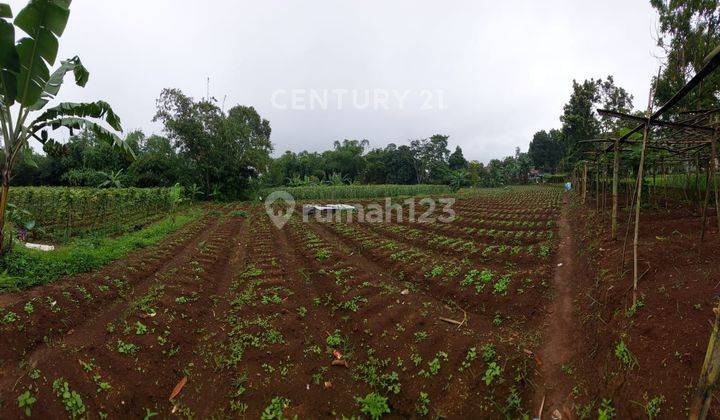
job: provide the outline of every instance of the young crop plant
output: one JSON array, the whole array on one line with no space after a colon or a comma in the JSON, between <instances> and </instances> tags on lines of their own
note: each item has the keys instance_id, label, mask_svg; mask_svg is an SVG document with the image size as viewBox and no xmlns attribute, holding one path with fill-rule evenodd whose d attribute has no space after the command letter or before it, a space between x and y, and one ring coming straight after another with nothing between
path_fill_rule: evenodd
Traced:
<instances>
[{"instance_id":1,"label":"young crop plant","mask_svg":"<svg viewBox=\"0 0 720 420\"><path fill-rule=\"evenodd\" d=\"M70 390L68 382L63 379L65 378L58 378L53 381L52 387L56 395L68 413L73 419L81 416L86 412L86 408L80 395L75 390Z\"/></svg>"},{"instance_id":2,"label":"young crop plant","mask_svg":"<svg viewBox=\"0 0 720 420\"><path fill-rule=\"evenodd\" d=\"M430 399L428 394L424 392L420 392L416 406L416 413L422 416L428 416L430 409Z\"/></svg>"},{"instance_id":3,"label":"young crop plant","mask_svg":"<svg viewBox=\"0 0 720 420\"><path fill-rule=\"evenodd\" d=\"M336 329L333 333L329 335L326 339L327 346L334 349L340 348L343 344L344 340L340 334L340 330Z\"/></svg>"},{"instance_id":4,"label":"young crop plant","mask_svg":"<svg viewBox=\"0 0 720 420\"><path fill-rule=\"evenodd\" d=\"M648 399L647 393L645 397L646 402L644 408L649 420L653 420L659 416L661 410L661 406L665 401L665 397L662 395L653 397L652 399Z\"/></svg>"},{"instance_id":5,"label":"young crop plant","mask_svg":"<svg viewBox=\"0 0 720 420\"><path fill-rule=\"evenodd\" d=\"M612 401L609 399L603 399L598 409L598 413L597 420L608 420L612 419L616 417L616 411L612 404Z\"/></svg>"},{"instance_id":6,"label":"young crop plant","mask_svg":"<svg viewBox=\"0 0 720 420\"><path fill-rule=\"evenodd\" d=\"M483 376L483 379L486 385L491 385L494 380L500 376L502 372L502 368L495 362L490 362Z\"/></svg>"},{"instance_id":7,"label":"young crop plant","mask_svg":"<svg viewBox=\"0 0 720 420\"><path fill-rule=\"evenodd\" d=\"M433 359L428 362L427 370L424 369L417 373L421 376L428 378L435 375L440 371L441 367L441 361L448 362L448 357L447 353L442 351L438 351Z\"/></svg>"},{"instance_id":8,"label":"young crop plant","mask_svg":"<svg viewBox=\"0 0 720 420\"><path fill-rule=\"evenodd\" d=\"M148 327L139 321L136 321L135 326L135 334L138 335L143 335L147 333L148 331Z\"/></svg>"},{"instance_id":9,"label":"young crop plant","mask_svg":"<svg viewBox=\"0 0 720 420\"><path fill-rule=\"evenodd\" d=\"M138 346L132 343L127 343L121 340L117 340L117 350L120 354L129 355L133 355L139 350Z\"/></svg>"},{"instance_id":10,"label":"young crop plant","mask_svg":"<svg viewBox=\"0 0 720 420\"><path fill-rule=\"evenodd\" d=\"M19 409L22 410L26 417L30 417L32 414L32 407L37 401L36 395L33 395L30 389L29 389L24 392L18 396L17 400Z\"/></svg>"},{"instance_id":11,"label":"young crop plant","mask_svg":"<svg viewBox=\"0 0 720 420\"><path fill-rule=\"evenodd\" d=\"M506 274L496 281L493 287L493 294L498 294L504 296L507 294L508 288L510 281L510 275Z\"/></svg>"},{"instance_id":12,"label":"young crop plant","mask_svg":"<svg viewBox=\"0 0 720 420\"><path fill-rule=\"evenodd\" d=\"M290 407L291 401L287 398L281 397L273 397L270 403L263 411L260 416L261 420L280 420L284 419L283 412L286 409Z\"/></svg>"},{"instance_id":13,"label":"young crop plant","mask_svg":"<svg viewBox=\"0 0 720 420\"><path fill-rule=\"evenodd\" d=\"M626 345L622 338L616 345L614 353L616 357L626 369L631 369L637 364L637 360Z\"/></svg>"},{"instance_id":14,"label":"young crop plant","mask_svg":"<svg viewBox=\"0 0 720 420\"><path fill-rule=\"evenodd\" d=\"M458 369L459 372L462 372L470 367L472 362L476 360L478 356L476 347L470 347L468 350L464 359L461 363L460 367Z\"/></svg>"},{"instance_id":15,"label":"young crop plant","mask_svg":"<svg viewBox=\"0 0 720 420\"><path fill-rule=\"evenodd\" d=\"M373 392L366 395L364 398L356 397L356 400L360 407L361 412L369 416L373 420L378 420L385 414L390 414L390 409L387 402L387 398Z\"/></svg>"},{"instance_id":16,"label":"young crop plant","mask_svg":"<svg viewBox=\"0 0 720 420\"><path fill-rule=\"evenodd\" d=\"M10 324L15 322L19 320L20 318L15 312L9 311L1 318L0 319L0 324Z\"/></svg>"}]
</instances>

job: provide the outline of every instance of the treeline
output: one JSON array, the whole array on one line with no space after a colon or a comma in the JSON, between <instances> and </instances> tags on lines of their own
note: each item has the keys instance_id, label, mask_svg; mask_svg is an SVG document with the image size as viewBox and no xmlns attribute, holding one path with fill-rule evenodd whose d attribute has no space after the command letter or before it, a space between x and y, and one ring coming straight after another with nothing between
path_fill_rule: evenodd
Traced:
<instances>
[{"instance_id":1,"label":"treeline","mask_svg":"<svg viewBox=\"0 0 720 420\"><path fill-rule=\"evenodd\" d=\"M406 145L389 144L383 148L368 149L368 140L351 140L335 141L332 149L322 152L311 152L305 151L298 153L288 151L272 162L268 171L261 179L264 185L272 187L283 186L298 186L328 184L332 185L356 183L363 184L443 184L458 188L466 186L498 186L527 181L530 162L528 155L517 150L515 156L492 160L486 165L477 161L467 161L459 145L452 153L448 147L448 136L437 134L425 139L412 140Z\"/></svg>"},{"instance_id":2,"label":"treeline","mask_svg":"<svg viewBox=\"0 0 720 420\"><path fill-rule=\"evenodd\" d=\"M254 108L238 105L225 112L212 100L195 100L174 89L165 89L157 102L157 112L153 120L163 122L164 135L145 136L141 131L129 133L125 139L135 156L126 156L112 152L108 144L98 139L90 132L83 132L70 138L68 142L43 154L32 153L19 163L12 181L13 185L85 186L90 187L168 187L179 183L192 195L199 198L228 199L247 198L254 187L254 180L267 169L271 161L270 123L261 118Z\"/></svg>"},{"instance_id":3,"label":"treeline","mask_svg":"<svg viewBox=\"0 0 720 420\"><path fill-rule=\"evenodd\" d=\"M167 187L179 184L194 197L227 200L249 198L256 191L267 187L354 184L443 184L458 188L469 186L498 186L527 181L530 162L528 155L517 150L514 156L492 160L486 165L479 161L467 161L460 146L450 152L447 135L434 135L425 139L410 140L406 145L390 144L383 148L368 149L368 140L344 140L334 142L332 148L323 152L286 152L276 159L272 159L271 126L252 107L236 106L225 112L211 99L195 100L174 89L165 89L157 102L157 110L154 120L163 123L163 135L147 136L140 131L131 132L124 138L135 157L113 153L110 145L94 136L92 132L83 132L71 137L67 143L41 153L30 153L19 163L12 180L13 186L134 187Z\"/></svg>"}]
</instances>

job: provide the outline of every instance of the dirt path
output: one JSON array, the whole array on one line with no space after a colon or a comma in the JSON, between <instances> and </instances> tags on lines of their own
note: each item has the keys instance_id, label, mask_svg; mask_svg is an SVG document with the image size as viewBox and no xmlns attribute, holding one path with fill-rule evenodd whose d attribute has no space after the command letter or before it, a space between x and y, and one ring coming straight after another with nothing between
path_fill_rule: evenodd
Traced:
<instances>
[{"instance_id":1,"label":"dirt path","mask_svg":"<svg viewBox=\"0 0 720 420\"><path fill-rule=\"evenodd\" d=\"M539 356L542 363L541 369L544 385L537 390L536 405L539 409L543 396L545 400L543 412L546 418L572 418L572 398L570 394L572 385L571 378L563 369L563 365L572 368L569 364L577 345L574 341L576 324L573 313L573 285L578 273L577 266L577 247L569 221L569 206L567 196L563 204L563 208L559 221L559 235L560 241L557 253L557 261L552 285L554 292L553 300L548 310L546 341L539 351Z\"/></svg>"}]
</instances>

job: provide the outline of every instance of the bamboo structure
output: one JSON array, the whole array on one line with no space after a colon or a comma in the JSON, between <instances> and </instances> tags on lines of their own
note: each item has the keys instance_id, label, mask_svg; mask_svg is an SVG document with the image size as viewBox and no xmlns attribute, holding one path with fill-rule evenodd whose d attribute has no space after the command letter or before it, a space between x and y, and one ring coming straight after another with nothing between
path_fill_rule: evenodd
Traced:
<instances>
[{"instance_id":1,"label":"bamboo structure","mask_svg":"<svg viewBox=\"0 0 720 420\"><path fill-rule=\"evenodd\" d=\"M634 217L633 242L632 307L636 308L639 303L638 284L642 277L639 273L641 212L644 201L661 209L663 203L658 197L658 191L662 189L667 209L670 188L679 189L687 201L694 201L700 211L700 241L705 238L709 206L714 205L717 231L720 235L720 188L718 180L718 143L720 139L720 107L702 109L701 105L688 101L694 97L687 94L701 86L704 79L720 67L720 45L707 56L703 68L668 100L653 111L653 98L655 89L651 89L645 115L641 116L603 109L597 110L602 116L617 119L622 135L618 138L591 139L582 141L599 144L588 155L583 163L583 183L586 182L588 160L595 159L596 168L608 153L612 153L612 182L611 237L618 240L620 201L623 197L628 211L619 275L625 275L625 250L628 243L631 220ZM720 301L714 310L715 318L698 384L690 406L690 419L705 419L709 412L712 394L720 376ZM677 173L684 178L684 187L671 182L660 188L657 181L665 181ZM587 196L587 187L583 185L582 203L593 198ZM600 190L596 185L594 198L597 211ZM652 174L652 184L645 182L645 174ZM623 183L626 176L635 178L633 183ZM700 181L704 171L705 185ZM596 170L596 179L600 178L599 169ZM639 150L639 162L634 154ZM643 191L649 195L644 200ZM711 203L710 194L715 196Z\"/></svg>"},{"instance_id":2,"label":"bamboo structure","mask_svg":"<svg viewBox=\"0 0 720 420\"><path fill-rule=\"evenodd\" d=\"M648 99L648 105L646 113L649 122L644 126L640 160L637 176L637 180L635 208L634 236L633 243L633 299L632 308L637 308L637 289L639 272L638 271L638 247L639 237L640 211L642 200L642 189L644 174L644 167L648 140L650 119L652 115L652 104L654 93L654 88L651 88Z\"/></svg>"},{"instance_id":3,"label":"bamboo structure","mask_svg":"<svg viewBox=\"0 0 720 420\"><path fill-rule=\"evenodd\" d=\"M620 146L619 139L615 139L614 142L613 174L612 187L612 203L611 226L611 235L614 241L617 239L617 233L618 225L617 221L618 213L618 192L619 182L620 160Z\"/></svg>"},{"instance_id":4,"label":"bamboo structure","mask_svg":"<svg viewBox=\"0 0 720 420\"><path fill-rule=\"evenodd\" d=\"M712 393L717 383L720 376L720 338L718 333L720 318L720 301L718 306L713 309L715 317L709 342L706 351L704 362L702 367L698 384L691 403L689 418L691 420L704 420L707 416L709 411L712 398Z\"/></svg>"}]
</instances>

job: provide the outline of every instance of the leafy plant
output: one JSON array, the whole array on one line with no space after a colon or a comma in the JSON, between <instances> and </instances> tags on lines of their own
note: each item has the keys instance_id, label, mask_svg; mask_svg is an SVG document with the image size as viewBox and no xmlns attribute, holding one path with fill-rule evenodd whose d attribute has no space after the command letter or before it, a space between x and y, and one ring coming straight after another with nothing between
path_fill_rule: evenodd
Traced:
<instances>
[{"instance_id":1,"label":"leafy plant","mask_svg":"<svg viewBox=\"0 0 720 420\"><path fill-rule=\"evenodd\" d=\"M24 412L25 416L29 417L32 415L31 406L37 402L37 398L32 394L31 390L28 389L23 393L19 395L17 399L18 403L18 407Z\"/></svg>"},{"instance_id":2,"label":"leafy plant","mask_svg":"<svg viewBox=\"0 0 720 420\"><path fill-rule=\"evenodd\" d=\"M614 351L615 355L625 368L631 369L637 362L635 356L631 352L622 339L617 344Z\"/></svg>"},{"instance_id":3,"label":"leafy plant","mask_svg":"<svg viewBox=\"0 0 720 420\"><path fill-rule=\"evenodd\" d=\"M0 240L4 238L4 230L9 194L11 174L19 159L32 163L29 140L34 139L40 142L47 153L60 154L64 146L49 137L48 131L63 127L69 129L72 135L74 130L90 130L100 139L112 145L126 154L132 156L132 149L115 134L94 121L104 121L113 131L122 131L120 120L108 103L100 101L92 103L62 103L46 110L34 119L30 119L30 114L43 110L50 100L57 96L65 76L68 72L73 72L76 84L82 87L88 82L89 74L77 56L66 60L50 75L50 68L56 61L58 49L58 38L63 34L70 14L69 1L59 0L32 0L19 12L11 24L9 20L13 15L9 4L0 3L0 96L2 111L0 115L0 124L4 146L2 187L0 191ZM15 36L16 28L28 35L16 41ZM3 239L0 243L0 252L7 252ZM18 109L13 112L14 105Z\"/></svg>"},{"instance_id":4,"label":"leafy plant","mask_svg":"<svg viewBox=\"0 0 720 420\"><path fill-rule=\"evenodd\" d=\"M428 394L424 392L420 392L418 400L416 404L416 413L422 416L425 416L429 414L430 399Z\"/></svg>"},{"instance_id":5,"label":"leafy plant","mask_svg":"<svg viewBox=\"0 0 720 420\"><path fill-rule=\"evenodd\" d=\"M603 399L599 408L598 409L598 420L610 420L616 416L616 411L612 404L612 401L609 399Z\"/></svg>"},{"instance_id":6,"label":"leafy plant","mask_svg":"<svg viewBox=\"0 0 720 420\"><path fill-rule=\"evenodd\" d=\"M260 416L261 420L283 420L283 411L289 407L291 402L288 398L280 397L273 397L270 403L263 411Z\"/></svg>"},{"instance_id":7,"label":"leafy plant","mask_svg":"<svg viewBox=\"0 0 720 420\"><path fill-rule=\"evenodd\" d=\"M343 339L341 335L339 330L335 330L333 333L326 338L326 342L329 348L339 348L343 343Z\"/></svg>"},{"instance_id":8,"label":"leafy plant","mask_svg":"<svg viewBox=\"0 0 720 420\"><path fill-rule=\"evenodd\" d=\"M121 354L129 355L133 355L139 350L138 346L132 343L127 343L121 340L117 340L117 351Z\"/></svg>"},{"instance_id":9,"label":"leafy plant","mask_svg":"<svg viewBox=\"0 0 720 420\"><path fill-rule=\"evenodd\" d=\"M80 395L76 391L70 390L68 382L63 379L65 378L58 378L53 381L52 387L56 395L72 418L76 418L85 413L86 412L86 408Z\"/></svg>"},{"instance_id":10,"label":"leafy plant","mask_svg":"<svg viewBox=\"0 0 720 420\"><path fill-rule=\"evenodd\" d=\"M502 369L496 362L490 362L483 376L483 379L486 385L490 385L495 379L501 375Z\"/></svg>"},{"instance_id":11,"label":"leafy plant","mask_svg":"<svg viewBox=\"0 0 720 420\"><path fill-rule=\"evenodd\" d=\"M371 419L376 420L382 417L383 414L388 414L391 412L387 402L387 398L373 392L366 395L364 398L356 397L356 400L360 406L361 412L367 414Z\"/></svg>"},{"instance_id":12,"label":"leafy plant","mask_svg":"<svg viewBox=\"0 0 720 420\"><path fill-rule=\"evenodd\" d=\"M644 406L645 411L649 419L650 420L658 417L660 413L661 409L661 405L665 402L666 398L662 395L654 397L648 400L647 394L645 396L646 402Z\"/></svg>"}]
</instances>

